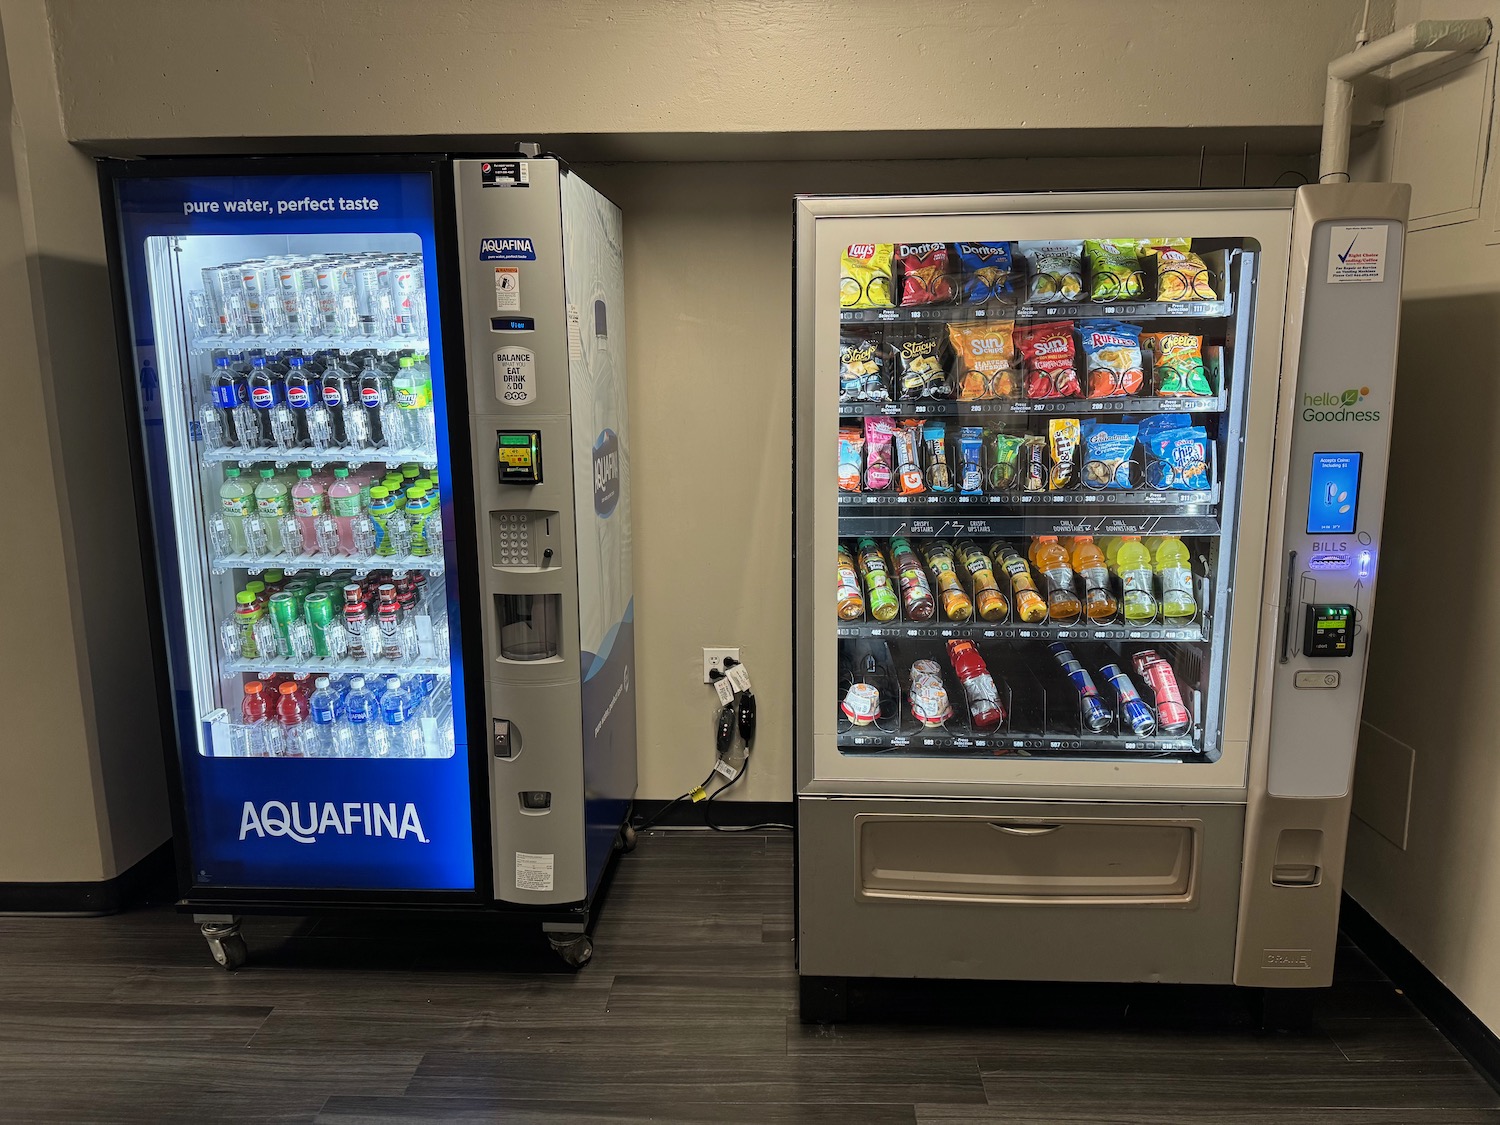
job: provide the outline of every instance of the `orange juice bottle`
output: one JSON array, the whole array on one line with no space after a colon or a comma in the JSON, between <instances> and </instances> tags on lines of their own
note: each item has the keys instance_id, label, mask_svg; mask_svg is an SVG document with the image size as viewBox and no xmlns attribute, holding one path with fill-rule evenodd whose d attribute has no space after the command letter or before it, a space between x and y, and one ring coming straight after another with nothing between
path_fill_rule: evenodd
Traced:
<instances>
[{"instance_id":1,"label":"orange juice bottle","mask_svg":"<svg viewBox=\"0 0 1500 1125\"><path fill-rule=\"evenodd\" d=\"M1117 615L1118 603L1111 590L1106 556L1090 536L1080 536L1073 539L1072 562L1074 570L1083 583L1085 610L1090 620L1096 622L1108 622Z\"/></svg>"},{"instance_id":2,"label":"orange juice bottle","mask_svg":"<svg viewBox=\"0 0 1500 1125\"><path fill-rule=\"evenodd\" d=\"M1075 589L1074 574L1067 550L1058 540L1057 536L1040 536L1036 549L1036 556L1038 568L1042 576L1046 592L1049 615L1052 620L1065 623L1077 620L1082 612L1082 606Z\"/></svg>"}]
</instances>

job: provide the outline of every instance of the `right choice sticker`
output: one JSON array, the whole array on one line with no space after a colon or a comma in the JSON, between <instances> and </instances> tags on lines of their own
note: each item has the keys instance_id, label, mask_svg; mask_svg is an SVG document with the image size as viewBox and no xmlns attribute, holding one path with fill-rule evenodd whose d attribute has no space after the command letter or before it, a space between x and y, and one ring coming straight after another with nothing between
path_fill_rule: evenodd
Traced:
<instances>
[{"instance_id":1,"label":"right choice sticker","mask_svg":"<svg viewBox=\"0 0 1500 1125\"><path fill-rule=\"evenodd\" d=\"M1359 283L1380 282L1384 280L1384 265L1389 227L1384 224L1361 224L1357 225L1335 225L1331 227L1327 275L1327 283Z\"/></svg>"}]
</instances>

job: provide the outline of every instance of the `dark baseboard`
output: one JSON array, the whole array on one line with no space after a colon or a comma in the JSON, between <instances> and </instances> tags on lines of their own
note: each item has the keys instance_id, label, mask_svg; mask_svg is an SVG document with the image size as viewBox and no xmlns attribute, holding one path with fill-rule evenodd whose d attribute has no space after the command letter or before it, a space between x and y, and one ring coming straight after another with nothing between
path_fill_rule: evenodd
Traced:
<instances>
[{"instance_id":1,"label":"dark baseboard","mask_svg":"<svg viewBox=\"0 0 1500 1125\"><path fill-rule=\"evenodd\" d=\"M1371 915L1346 893L1342 896L1340 928L1406 995L1425 1016L1449 1039L1492 1086L1500 1091L1500 1039L1434 974Z\"/></svg>"},{"instance_id":2,"label":"dark baseboard","mask_svg":"<svg viewBox=\"0 0 1500 1125\"><path fill-rule=\"evenodd\" d=\"M652 820L673 802L662 800L648 800L638 799L634 802L633 819L636 823L648 822L658 827L706 827L705 815L712 818L712 823L717 826L740 828L764 824L793 825L794 807L793 802L747 802L724 800L694 804L684 801L677 803L659 820Z\"/></svg>"},{"instance_id":3,"label":"dark baseboard","mask_svg":"<svg viewBox=\"0 0 1500 1125\"><path fill-rule=\"evenodd\" d=\"M170 839L125 871L110 879L92 882L0 882L0 913L49 913L91 915L111 914L145 902L172 902L176 897L175 853Z\"/></svg>"}]
</instances>

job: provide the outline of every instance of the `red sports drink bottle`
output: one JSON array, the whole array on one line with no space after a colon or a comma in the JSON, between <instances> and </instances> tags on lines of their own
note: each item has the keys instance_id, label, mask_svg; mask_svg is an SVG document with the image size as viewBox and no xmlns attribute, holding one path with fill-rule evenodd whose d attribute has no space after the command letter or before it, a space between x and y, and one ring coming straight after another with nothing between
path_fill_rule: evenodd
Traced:
<instances>
[{"instance_id":1,"label":"red sports drink bottle","mask_svg":"<svg viewBox=\"0 0 1500 1125\"><path fill-rule=\"evenodd\" d=\"M976 646L968 639L952 639L947 642L950 661L966 693L973 727L981 732L999 727L1004 721L1005 715L998 690Z\"/></svg>"},{"instance_id":2,"label":"red sports drink bottle","mask_svg":"<svg viewBox=\"0 0 1500 1125\"><path fill-rule=\"evenodd\" d=\"M250 725L269 719L270 714L270 704L265 693L263 682L258 679L245 685L241 706L241 716L243 724Z\"/></svg>"}]
</instances>

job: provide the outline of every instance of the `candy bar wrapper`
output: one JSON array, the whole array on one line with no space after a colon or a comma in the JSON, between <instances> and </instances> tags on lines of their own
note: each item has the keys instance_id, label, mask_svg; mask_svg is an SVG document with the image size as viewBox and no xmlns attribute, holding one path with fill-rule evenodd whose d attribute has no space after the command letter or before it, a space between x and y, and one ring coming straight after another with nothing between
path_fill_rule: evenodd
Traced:
<instances>
[{"instance_id":1,"label":"candy bar wrapper","mask_svg":"<svg viewBox=\"0 0 1500 1125\"><path fill-rule=\"evenodd\" d=\"M860 493L863 465L863 450L866 439L857 427L842 427L840 431L839 446L839 465L838 486L841 491Z\"/></svg>"},{"instance_id":2,"label":"candy bar wrapper","mask_svg":"<svg viewBox=\"0 0 1500 1125\"><path fill-rule=\"evenodd\" d=\"M979 427L961 427L959 434L960 467L959 472L959 492L966 494L978 494L983 492L983 475L981 465L983 430Z\"/></svg>"},{"instance_id":3,"label":"candy bar wrapper","mask_svg":"<svg viewBox=\"0 0 1500 1125\"><path fill-rule=\"evenodd\" d=\"M901 494L913 494L926 492L925 478L920 465L921 423L908 420L900 423L895 429L894 438L899 487Z\"/></svg>"},{"instance_id":4,"label":"candy bar wrapper","mask_svg":"<svg viewBox=\"0 0 1500 1125\"><path fill-rule=\"evenodd\" d=\"M1078 467L1081 436L1079 419L1051 419L1049 423L1049 439L1052 464L1049 479L1049 491L1062 491L1074 487Z\"/></svg>"},{"instance_id":5,"label":"candy bar wrapper","mask_svg":"<svg viewBox=\"0 0 1500 1125\"><path fill-rule=\"evenodd\" d=\"M923 443L926 455L927 467L927 481L931 492L952 493L954 488L948 460L946 442L946 423L939 421L928 421L923 428Z\"/></svg>"}]
</instances>

